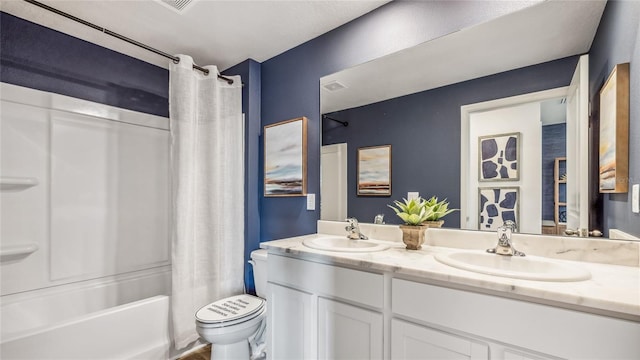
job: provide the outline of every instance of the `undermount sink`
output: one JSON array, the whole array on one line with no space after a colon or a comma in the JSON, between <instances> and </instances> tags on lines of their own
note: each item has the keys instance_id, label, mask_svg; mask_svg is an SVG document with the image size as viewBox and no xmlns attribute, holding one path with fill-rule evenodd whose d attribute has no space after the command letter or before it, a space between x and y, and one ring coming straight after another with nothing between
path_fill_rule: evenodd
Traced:
<instances>
[{"instance_id":1,"label":"undermount sink","mask_svg":"<svg viewBox=\"0 0 640 360\"><path fill-rule=\"evenodd\" d=\"M303 245L307 246L307 247L319 250L342 252L373 252L387 250L389 246L367 240L355 240L349 239L345 236L342 237L338 236L322 236L320 237L311 238L303 240Z\"/></svg>"},{"instance_id":2,"label":"undermount sink","mask_svg":"<svg viewBox=\"0 0 640 360\"><path fill-rule=\"evenodd\" d=\"M465 251L446 254L439 254L435 255L436 260L447 265L461 269L491 275L513 278L529 280L568 282L569 281L580 281L590 279L591 275L588 270L578 265L570 264L537 257L527 256L523 257L515 256L505 256L476 251L472 252Z\"/></svg>"}]
</instances>

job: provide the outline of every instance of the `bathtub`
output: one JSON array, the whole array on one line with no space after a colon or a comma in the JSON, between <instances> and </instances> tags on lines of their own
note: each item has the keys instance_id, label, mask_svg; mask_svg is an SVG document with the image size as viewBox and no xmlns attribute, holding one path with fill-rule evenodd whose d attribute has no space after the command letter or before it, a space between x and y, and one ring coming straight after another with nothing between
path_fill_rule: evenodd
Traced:
<instances>
[{"instance_id":1,"label":"bathtub","mask_svg":"<svg viewBox=\"0 0 640 360\"><path fill-rule=\"evenodd\" d=\"M166 359L170 357L171 342L169 335L169 296L157 296L89 314L86 316L63 322L31 332L24 333L14 338L2 340L0 354L3 359Z\"/></svg>"},{"instance_id":2,"label":"bathtub","mask_svg":"<svg viewBox=\"0 0 640 360\"><path fill-rule=\"evenodd\" d=\"M169 297L171 289L169 158L169 119L0 82L0 152L4 155L0 167L0 333L0 359L122 359L133 358L152 359L173 358L170 350Z\"/></svg>"},{"instance_id":3,"label":"bathtub","mask_svg":"<svg viewBox=\"0 0 640 360\"><path fill-rule=\"evenodd\" d=\"M115 277L52 289L43 289L25 294L18 294L2 302L2 333L0 345L0 358L5 359L166 359L175 357L171 349L169 310L170 297L166 295L170 292L171 267L163 267ZM141 298L135 301L130 301L135 297ZM124 292L126 296L118 296Z\"/></svg>"}]
</instances>

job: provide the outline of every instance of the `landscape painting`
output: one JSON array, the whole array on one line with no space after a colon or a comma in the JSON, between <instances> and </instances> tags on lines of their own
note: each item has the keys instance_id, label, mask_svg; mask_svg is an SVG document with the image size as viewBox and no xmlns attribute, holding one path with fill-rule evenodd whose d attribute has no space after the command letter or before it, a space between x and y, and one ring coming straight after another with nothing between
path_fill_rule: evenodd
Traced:
<instances>
[{"instance_id":1,"label":"landscape painting","mask_svg":"<svg viewBox=\"0 0 640 360\"><path fill-rule=\"evenodd\" d=\"M382 145L384 146L364 147L358 149L358 159L357 164L358 168L357 177L357 195L362 196L391 196L391 145Z\"/></svg>"},{"instance_id":2,"label":"landscape painting","mask_svg":"<svg viewBox=\"0 0 640 360\"><path fill-rule=\"evenodd\" d=\"M629 174L628 170L629 152L629 63L615 65L614 69L600 92L600 122L599 155L599 189L601 193L624 193L628 191L628 184Z\"/></svg>"},{"instance_id":3,"label":"landscape painting","mask_svg":"<svg viewBox=\"0 0 640 360\"><path fill-rule=\"evenodd\" d=\"M265 126L264 131L264 195L272 197L277 196L306 196L306 151L307 121L306 117L302 117Z\"/></svg>"}]
</instances>

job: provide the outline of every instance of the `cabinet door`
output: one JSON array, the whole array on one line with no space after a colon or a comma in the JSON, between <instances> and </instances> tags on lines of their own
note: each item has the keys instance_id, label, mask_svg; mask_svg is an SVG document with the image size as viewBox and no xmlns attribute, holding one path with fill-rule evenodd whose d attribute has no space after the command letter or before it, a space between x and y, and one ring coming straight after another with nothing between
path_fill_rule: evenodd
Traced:
<instances>
[{"instance_id":1,"label":"cabinet door","mask_svg":"<svg viewBox=\"0 0 640 360\"><path fill-rule=\"evenodd\" d=\"M313 320L313 298L311 294L270 283L269 282L268 305L269 312L268 321L268 355L270 359L311 359L315 357L313 341L315 337Z\"/></svg>"},{"instance_id":2,"label":"cabinet door","mask_svg":"<svg viewBox=\"0 0 640 360\"><path fill-rule=\"evenodd\" d=\"M327 299L320 298L318 304L318 350L320 359L383 359L383 319L382 314Z\"/></svg>"},{"instance_id":3,"label":"cabinet door","mask_svg":"<svg viewBox=\"0 0 640 360\"><path fill-rule=\"evenodd\" d=\"M391 353L393 359L417 359L426 360L431 359L435 360L454 359L489 359L489 346L466 338L436 330L426 327L395 319L393 319L391 333Z\"/></svg>"}]
</instances>

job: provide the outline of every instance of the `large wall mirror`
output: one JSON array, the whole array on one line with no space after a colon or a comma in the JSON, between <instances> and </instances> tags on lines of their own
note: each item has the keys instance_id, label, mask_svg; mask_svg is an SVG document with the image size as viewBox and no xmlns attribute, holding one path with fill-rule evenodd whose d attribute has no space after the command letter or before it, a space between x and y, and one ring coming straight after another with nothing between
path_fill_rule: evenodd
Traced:
<instances>
[{"instance_id":1,"label":"large wall mirror","mask_svg":"<svg viewBox=\"0 0 640 360\"><path fill-rule=\"evenodd\" d=\"M496 19L321 78L320 84L322 123L321 219L342 220L346 217L355 217L364 222L373 222L376 215L382 214L386 223L397 224L401 222L387 205L416 191L423 199L433 196L450 201L450 205L461 210L445 216L445 227L479 229L478 188L517 188L523 200L518 210L520 219L536 218L533 222L522 221L521 232L559 234L567 226L587 231L586 199L580 197L579 187L589 183L569 185L568 179L581 178L575 172L585 168L583 162L588 158L586 120L580 126L567 123L567 115L586 117L585 104L578 97L587 98L584 90L589 80L579 77L588 73L588 59L579 55L587 53L596 32L606 1L588 2L544 2ZM487 182L469 181L478 179L478 139L486 136L519 133L521 161L519 176L515 181ZM391 196L357 196L357 152L360 147L391 145ZM505 116L504 125L488 120ZM524 109L535 114L530 116L517 112Z\"/></svg>"}]
</instances>

